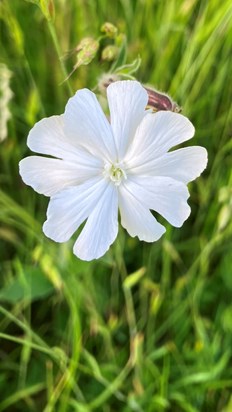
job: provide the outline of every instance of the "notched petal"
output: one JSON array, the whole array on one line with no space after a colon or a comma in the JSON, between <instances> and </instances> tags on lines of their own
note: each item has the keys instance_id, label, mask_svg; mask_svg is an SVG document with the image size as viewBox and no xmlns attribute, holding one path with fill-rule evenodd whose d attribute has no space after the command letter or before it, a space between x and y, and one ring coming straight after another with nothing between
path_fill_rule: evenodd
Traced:
<instances>
[{"instance_id":1,"label":"notched petal","mask_svg":"<svg viewBox=\"0 0 232 412\"><path fill-rule=\"evenodd\" d=\"M134 237L137 236L140 240L148 242L153 242L158 240L165 232L164 226L157 222L157 221L148 208L144 206L143 198L139 199L133 191L129 188L127 182L119 187L119 207L121 218L121 222L122 226L126 229L130 236Z\"/></svg>"},{"instance_id":2,"label":"notched petal","mask_svg":"<svg viewBox=\"0 0 232 412\"><path fill-rule=\"evenodd\" d=\"M65 132L71 141L75 144L85 148L87 150L94 155L107 160L111 160L116 158L116 150L111 127L94 93L87 89L83 89L76 92L74 96L70 98L66 106L64 116L64 126Z\"/></svg>"},{"instance_id":3,"label":"notched petal","mask_svg":"<svg viewBox=\"0 0 232 412\"><path fill-rule=\"evenodd\" d=\"M110 183L94 207L85 225L74 246L74 254L81 259L88 261L99 258L105 254L117 236L118 230L118 192L115 186Z\"/></svg>"},{"instance_id":4,"label":"notched petal","mask_svg":"<svg viewBox=\"0 0 232 412\"><path fill-rule=\"evenodd\" d=\"M160 111L156 113L148 113L144 118L137 130L131 145L126 155L125 160L131 169L145 164L164 155L166 153L172 148L183 142L187 141L193 137L195 131L194 127L187 117L180 114L166 111Z\"/></svg>"},{"instance_id":5,"label":"notched petal","mask_svg":"<svg viewBox=\"0 0 232 412\"><path fill-rule=\"evenodd\" d=\"M73 234L88 217L90 215L96 204L102 196L106 187L106 182L98 177L89 180L81 185L65 189L58 193L50 200L47 212L47 220L43 226L43 230L46 236L57 242L64 242L70 239Z\"/></svg>"},{"instance_id":6,"label":"notched petal","mask_svg":"<svg viewBox=\"0 0 232 412\"><path fill-rule=\"evenodd\" d=\"M148 100L148 94L139 82L135 81L118 81L109 85L107 89L107 95L110 112L110 120L114 135L115 143L117 148L118 160L122 160L135 134L136 129L142 120L145 114L145 110Z\"/></svg>"}]
</instances>

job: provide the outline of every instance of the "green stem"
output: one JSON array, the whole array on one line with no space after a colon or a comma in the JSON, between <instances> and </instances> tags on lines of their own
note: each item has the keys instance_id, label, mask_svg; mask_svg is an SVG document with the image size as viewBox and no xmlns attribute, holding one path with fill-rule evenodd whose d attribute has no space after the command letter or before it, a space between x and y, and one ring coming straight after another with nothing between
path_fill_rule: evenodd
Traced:
<instances>
[{"instance_id":1,"label":"green stem","mask_svg":"<svg viewBox=\"0 0 232 412\"><path fill-rule=\"evenodd\" d=\"M53 42L60 64L62 72L64 76L66 86L70 95L72 96L73 95L73 91L69 81L68 79L69 75L67 71L63 61L61 57L61 51L55 28L55 27L52 21L47 21L49 29Z\"/></svg>"},{"instance_id":2,"label":"green stem","mask_svg":"<svg viewBox=\"0 0 232 412\"><path fill-rule=\"evenodd\" d=\"M120 244L118 240L116 247L116 258L118 269L120 273L123 285L123 289L126 306L127 317L129 329L130 337L130 341L131 353L132 355L132 350L134 346L134 339L137 334L137 329L135 312L132 293L130 287L129 287L125 285L125 281L127 277L127 271L126 266L124 261L122 249Z\"/></svg>"},{"instance_id":3,"label":"green stem","mask_svg":"<svg viewBox=\"0 0 232 412\"><path fill-rule=\"evenodd\" d=\"M135 365L136 345L135 341L136 341L137 332L135 312L131 290L128 286L125 285L125 281L127 277L127 271L125 263L123 257L121 246L118 239L118 241L116 244L115 253L115 257L117 265L118 270L121 276L126 307L128 326L129 326L130 340L130 355L128 360L126 364L114 381L110 383L104 391L97 397L91 402L87 406L89 410L93 410L97 408L101 407L106 400L120 388L127 377Z\"/></svg>"},{"instance_id":4,"label":"green stem","mask_svg":"<svg viewBox=\"0 0 232 412\"><path fill-rule=\"evenodd\" d=\"M132 369L133 365L130 358L129 359L125 366L118 375L113 382L111 382L109 386L98 396L90 403L88 405L89 410L93 410L100 407L106 400L120 388Z\"/></svg>"}]
</instances>

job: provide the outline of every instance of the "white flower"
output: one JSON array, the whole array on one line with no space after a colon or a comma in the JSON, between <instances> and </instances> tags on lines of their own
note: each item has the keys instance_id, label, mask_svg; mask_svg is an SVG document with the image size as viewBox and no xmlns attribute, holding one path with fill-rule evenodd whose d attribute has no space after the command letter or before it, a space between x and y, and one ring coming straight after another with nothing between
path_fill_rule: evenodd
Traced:
<instances>
[{"instance_id":1,"label":"white flower","mask_svg":"<svg viewBox=\"0 0 232 412\"><path fill-rule=\"evenodd\" d=\"M155 113L145 110L148 100L148 93L137 81L120 81L111 84L107 89L107 94L110 112L110 123L106 118L94 94L87 89L79 90L68 102L63 115L46 118L38 122L28 134L28 147L35 152L53 157L30 156L20 161L20 173L25 183L31 186L38 192L50 197L47 213L47 219L43 226L44 234L55 241L62 242L69 240L82 224L86 222L74 245L74 254L85 261L101 257L115 240L118 232L118 208L120 213L122 225L132 237L137 236L140 240L151 242L158 240L165 231L164 226L159 223L150 210L156 211L175 227L180 227L190 214L190 208L187 202L189 194L186 184L200 175L207 163L207 153L205 149L197 146L184 148L169 152L171 148L192 138L194 134L194 127L188 119L180 114L163 111Z\"/></svg>"}]
</instances>

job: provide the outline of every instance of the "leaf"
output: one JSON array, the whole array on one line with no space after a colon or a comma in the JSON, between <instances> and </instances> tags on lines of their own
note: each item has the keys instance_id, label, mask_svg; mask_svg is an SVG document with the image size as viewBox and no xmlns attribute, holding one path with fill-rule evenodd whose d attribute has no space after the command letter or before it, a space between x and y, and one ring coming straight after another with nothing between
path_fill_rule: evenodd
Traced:
<instances>
[{"instance_id":1,"label":"leaf","mask_svg":"<svg viewBox=\"0 0 232 412\"><path fill-rule=\"evenodd\" d=\"M33 267L27 267L24 272L24 277L18 276L8 285L1 289L0 294L0 301L4 301L13 304L21 300L30 298L31 302L32 301L43 298L49 295L54 291L54 287L49 281L43 274L39 268Z\"/></svg>"},{"instance_id":2,"label":"leaf","mask_svg":"<svg viewBox=\"0 0 232 412\"><path fill-rule=\"evenodd\" d=\"M146 271L146 268L144 267L142 267L135 272L127 276L127 277L123 283L123 286L130 289L139 282L141 278L145 275Z\"/></svg>"},{"instance_id":3,"label":"leaf","mask_svg":"<svg viewBox=\"0 0 232 412\"><path fill-rule=\"evenodd\" d=\"M119 67L115 70L115 73L120 74L128 74L130 75L136 72L139 68L141 64L141 59L139 55L132 63L123 65Z\"/></svg>"},{"instance_id":4,"label":"leaf","mask_svg":"<svg viewBox=\"0 0 232 412\"><path fill-rule=\"evenodd\" d=\"M24 0L27 2L35 4L39 6L40 6L40 4L39 0Z\"/></svg>"},{"instance_id":5,"label":"leaf","mask_svg":"<svg viewBox=\"0 0 232 412\"><path fill-rule=\"evenodd\" d=\"M40 8L44 16L48 21L54 19L54 5L53 0L24 0L27 2L35 4Z\"/></svg>"}]
</instances>

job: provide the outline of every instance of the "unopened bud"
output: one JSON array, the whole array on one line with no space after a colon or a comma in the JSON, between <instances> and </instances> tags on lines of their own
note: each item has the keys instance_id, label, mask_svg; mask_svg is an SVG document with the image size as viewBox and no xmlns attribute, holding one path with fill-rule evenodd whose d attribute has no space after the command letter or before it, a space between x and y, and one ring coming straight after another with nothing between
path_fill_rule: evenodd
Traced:
<instances>
[{"instance_id":1,"label":"unopened bud","mask_svg":"<svg viewBox=\"0 0 232 412\"><path fill-rule=\"evenodd\" d=\"M39 3L39 5L44 15L47 20L54 20L55 16L55 8L53 0L40 0Z\"/></svg>"},{"instance_id":2,"label":"unopened bud","mask_svg":"<svg viewBox=\"0 0 232 412\"><path fill-rule=\"evenodd\" d=\"M225 204L221 209L218 215L218 230L221 231L226 228L228 224L231 220L232 213L232 209L231 205L227 204Z\"/></svg>"},{"instance_id":3,"label":"unopened bud","mask_svg":"<svg viewBox=\"0 0 232 412\"><path fill-rule=\"evenodd\" d=\"M82 40L76 48L76 50L78 53L77 58L77 62L75 66L76 67L80 66L81 65L86 65L90 63L92 61L96 54L98 50L99 46L99 42L92 38L88 37L83 39Z\"/></svg>"},{"instance_id":4,"label":"unopened bud","mask_svg":"<svg viewBox=\"0 0 232 412\"><path fill-rule=\"evenodd\" d=\"M148 106L149 106L155 111L160 111L160 110L177 112L177 113L181 112L181 108L166 94L158 91L157 90L145 87L145 88L148 93Z\"/></svg>"},{"instance_id":5,"label":"unopened bud","mask_svg":"<svg viewBox=\"0 0 232 412\"><path fill-rule=\"evenodd\" d=\"M161 110L166 111L170 111L178 113L180 113L182 110L167 94L163 93L149 87L144 87L148 94L148 107L152 108L156 112ZM99 81L98 86L100 91L104 91L109 85L111 83L120 80L121 78L120 76L113 74L104 74Z\"/></svg>"},{"instance_id":6,"label":"unopened bud","mask_svg":"<svg viewBox=\"0 0 232 412\"><path fill-rule=\"evenodd\" d=\"M49 0L48 8L49 14L51 19L54 20L55 16L55 6L53 0Z\"/></svg>"},{"instance_id":7,"label":"unopened bud","mask_svg":"<svg viewBox=\"0 0 232 412\"><path fill-rule=\"evenodd\" d=\"M91 37L87 37L82 39L80 43L72 50L66 54L67 55L62 58L66 58L72 54L76 52L77 54L77 60L72 70L64 81L68 80L70 76L74 73L76 69L82 65L88 65L94 58L99 48L99 42Z\"/></svg>"},{"instance_id":8,"label":"unopened bud","mask_svg":"<svg viewBox=\"0 0 232 412\"><path fill-rule=\"evenodd\" d=\"M118 55L118 50L117 46L111 45L109 45L104 48L102 52L102 56L101 56L103 60L107 61L111 61L115 59Z\"/></svg>"},{"instance_id":9,"label":"unopened bud","mask_svg":"<svg viewBox=\"0 0 232 412\"><path fill-rule=\"evenodd\" d=\"M113 24L109 22L105 22L101 27L101 32L105 33L107 36L107 37L111 38L115 38L117 35L118 31L117 27L113 25Z\"/></svg>"},{"instance_id":10,"label":"unopened bud","mask_svg":"<svg viewBox=\"0 0 232 412\"><path fill-rule=\"evenodd\" d=\"M102 75L98 82L98 86L99 90L102 94L105 94L105 92L108 86L112 83L116 81L120 80L120 77L115 74L109 73L107 73Z\"/></svg>"}]
</instances>

